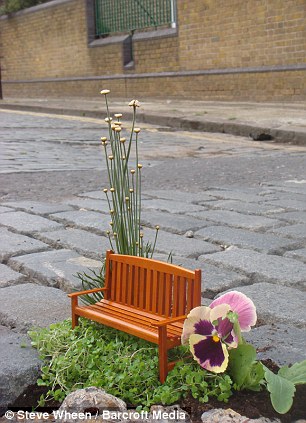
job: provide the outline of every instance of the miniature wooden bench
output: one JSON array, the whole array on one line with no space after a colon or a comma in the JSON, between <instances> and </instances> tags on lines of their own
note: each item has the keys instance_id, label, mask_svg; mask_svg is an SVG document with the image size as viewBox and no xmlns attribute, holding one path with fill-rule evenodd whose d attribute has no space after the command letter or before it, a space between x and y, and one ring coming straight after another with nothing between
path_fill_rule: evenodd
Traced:
<instances>
[{"instance_id":1,"label":"miniature wooden bench","mask_svg":"<svg viewBox=\"0 0 306 423\"><path fill-rule=\"evenodd\" d=\"M158 345L159 351L159 377L162 384L165 380L169 371L173 368L175 363L168 363L168 350L181 344L181 337L183 322L191 309L201 304L201 270L192 271L170 264L150 259L133 256L115 254L111 251L107 251L106 258L105 287L68 294L72 301L72 327L77 326L79 316L87 318L146 340ZM104 292L104 298L93 305L78 305L78 296L100 291Z\"/></svg>"}]
</instances>

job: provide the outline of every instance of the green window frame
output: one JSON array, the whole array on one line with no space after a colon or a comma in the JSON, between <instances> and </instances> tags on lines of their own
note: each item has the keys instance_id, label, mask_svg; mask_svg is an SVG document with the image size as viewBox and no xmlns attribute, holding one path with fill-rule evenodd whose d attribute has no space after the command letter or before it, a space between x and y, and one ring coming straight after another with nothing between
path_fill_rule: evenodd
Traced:
<instances>
[{"instance_id":1,"label":"green window frame","mask_svg":"<svg viewBox=\"0 0 306 423\"><path fill-rule=\"evenodd\" d=\"M125 33L132 33L137 30L145 30L149 28L159 29L160 28L176 28L176 0L95 0L95 19L96 37L106 37L104 36Z\"/></svg>"}]
</instances>

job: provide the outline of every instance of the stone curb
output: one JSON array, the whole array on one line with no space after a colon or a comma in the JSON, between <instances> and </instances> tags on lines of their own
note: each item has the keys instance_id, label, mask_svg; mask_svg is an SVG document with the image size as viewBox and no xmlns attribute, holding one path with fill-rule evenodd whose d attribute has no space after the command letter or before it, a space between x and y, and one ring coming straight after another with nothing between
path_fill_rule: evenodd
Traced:
<instances>
[{"instance_id":1,"label":"stone curb","mask_svg":"<svg viewBox=\"0 0 306 423\"><path fill-rule=\"evenodd\" d=\"M249 137L257 141L269 141L275 143L281 143L293 145L306 146L306 133L302 131L271 128L258 125L250 125L240 122L206 121L192 120L184 118L172 116L163 116L152 113L139 112L138 117L138 121L157 125L166 126L183 130L190 130L206 132L231 134L232 135ZM0 104L0 109L27 111L42 113L48 113L62 115L87 117L96 118L104 118L104 112L91 110L42 106L19 104L21 105L11 104ZM132 113L126 112L124 116L128 119L132 119Z\"/></svg>"}]
</instances>

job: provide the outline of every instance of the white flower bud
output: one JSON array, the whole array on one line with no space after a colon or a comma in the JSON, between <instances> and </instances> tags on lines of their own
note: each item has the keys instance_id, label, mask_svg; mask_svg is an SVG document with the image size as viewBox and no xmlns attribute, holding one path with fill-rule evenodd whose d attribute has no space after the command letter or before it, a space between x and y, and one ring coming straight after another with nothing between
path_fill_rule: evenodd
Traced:
<instances>
[{"instance_id":1,"label":"white flower bud","mask_svg":"<svg viewBox=\"0 0 306 423\"><path fill-rule=\"evenodd\" d=\"M134 99L135 100L132 100L129 104L129 106L136 108L136 107L140 107L140 105L139 101Z\"/></svg>"}]
</instances>

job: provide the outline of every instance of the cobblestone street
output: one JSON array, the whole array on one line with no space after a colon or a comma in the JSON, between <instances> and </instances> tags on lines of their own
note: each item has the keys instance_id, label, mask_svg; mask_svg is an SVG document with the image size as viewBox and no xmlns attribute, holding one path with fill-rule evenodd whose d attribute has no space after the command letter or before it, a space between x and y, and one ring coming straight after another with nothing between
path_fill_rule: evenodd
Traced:
<instances>
[{"instance_id":1,"label":"cobblestone street","mask_svg":"<svg viewBox=\"0 0 306 423\"><path fill-rule=\"evenodd\" d=\"M170 251L173 255L173 262L192 269L202 268L202 304L208 304L216 295L229 289L237 289L251 297L257 308L259 323L249 336L259 349L259 358L271 358L279 364L287 364L305 359L306 252L306 147L260 142L232 135L173 130L142 123L140 154L144 164L143 221L145 238L153 241L155 224L160 226L156 258L166 260ZM11 385L11 392L5 392L8 401L22 391L29 378L35 381L39 360L31 348L20 349L19 344L31 327L44 326L70 316L70 306L66 293L82 287L75 273L100 268L102 257L109 244L105 234L109 221L108 206L102 190L106 181L106 172L99 139L106 131L105 122L92 118L36 114L28 112L1 111L0 148L0 199L0 288L1 293L0 314L1 351L0 374L0 392L4 392L4 385L9 374L22 374L18 381L18 389ZM19 357L8 366L2 366L13 355ZM7 350L3 345L8 338L11 343Z\"/></svg>"}]
</instances>

